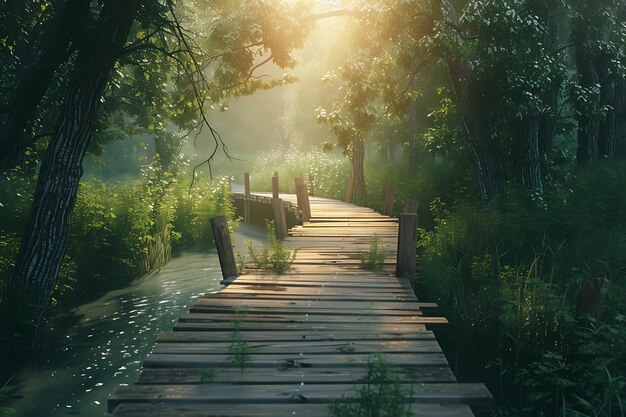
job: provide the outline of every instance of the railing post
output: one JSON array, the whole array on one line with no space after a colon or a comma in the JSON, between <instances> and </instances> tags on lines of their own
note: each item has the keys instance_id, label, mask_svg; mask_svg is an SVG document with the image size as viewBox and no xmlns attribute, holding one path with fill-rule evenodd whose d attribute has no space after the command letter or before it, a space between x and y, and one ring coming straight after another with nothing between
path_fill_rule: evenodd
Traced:
<instances>
[{"instance_id":1,"label":"railing post","mask_svg":"<svg viewBox=\"0 0 626 417\"><path fill-rule=\"evenodd\" d=\"M310 206L306 184L304 182L301 177L296 177L295 180L296 192L298 208L301 213L303 222L309 222L311 215L310 210Z\"/></svg>"},{"instance_id":2,"label":"railing post","mask_svg":"<svg viewBox=\"0 0 626 417\"><path fill-rule=\"evenodd\" d=\"M272 178L272 193L273 199L277 199L279 198L278 183L278 176L277 172L275 172L273 177Z\"/></svg>"},{"instance_id":3,"label":"railing post","mask_svg":"<svg viewBox=\"0 0 626 417\"><path fill-rule=\"evenodd\" d=\"M228 226L228 221L225 216L211 217L211 224L216 246L223 277L221 284L232 282L237 276L237 267L234 254Z\"/></svg>"},{"instance_id":4,"label":"railing post","mask_svg":"<svg viewBox=\"0 0 626 417\"><path fill-rule=\"evenodd\" d=\"M275 224L277 236L278 240L282 240L287 236L287 232L286 217L283 203L282 199L278 198L272 198L272 207Z\"/></svg>"},{"instance_id":5,"label":"railing post","mask_svg":"<svg viewBox=\"0 0 626 417\"><path fill-rule=\"evenodd\" d=\"M250 178L249 173L245 172L244 175L244 222L250 223L250 202L249 200L251 191L250 190Z\"/></svg>"},{"instance_id":6,"label":"railing post","mask_svg":"<svg viewBox=\"0 0 626 417\"><path fill-rule=\"evenodd\" d=\"M383 214L387 215L391 215L393 208L395 194L395 190L396 188L394 184L388 184L387 186Z\"/></svg>"},{"instance_id":7,"label":"railing post","mask_svg":"<svg viewBox=\"0 0 626 417\"><path fill-rule=\"evenodd\" d=\"M354 187L354 178L352 177L350 177L348 181L346 195L346 199L345 199L347 203L352 203L353 199Z\"/></svg>"},{"instance_id":8,"label":"railing post","mask_svg":"<svg viewBox=\"0 0 626 417\"><path fill-rule=\"evenodd\" d=\"M408 199L405 204L404 211L404 213L408 213L417 214L418 208L418 202L414 200Z\"/></svg>"},{"instance_id":9,"label":"railing post","mask_svg":"<svg viewBox=\"0 0 626 417\"><path fill-rule=\"evenodd\" d=\"M408 278L412 287L416 270L416 254L417 232L417 214L407 213L401 213L399 219L399 227L397 253L396 270L396 276L401 277Z\"/></svg>"}]
</instances>

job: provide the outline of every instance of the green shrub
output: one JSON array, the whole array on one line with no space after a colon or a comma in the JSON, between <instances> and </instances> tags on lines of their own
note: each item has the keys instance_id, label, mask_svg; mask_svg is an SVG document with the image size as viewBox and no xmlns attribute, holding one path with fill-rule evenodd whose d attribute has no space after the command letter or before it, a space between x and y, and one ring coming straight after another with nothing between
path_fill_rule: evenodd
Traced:
<instances>
[{"instance_id":1,"label":"green shrub","mask_svg":"<svg viewBox=\"0 0 626 417\"><path fill-rule=\"evenodd\" d=\"M405 379L393 370L391 364L386 361L383 356L378 354L369 358L367 373L363 380L356 387L356 395L342 398L329 406L329 413L333 417L409 417L413 415L410 403L415 391L414 387L409 391L404 388Z\"/></svg>"},{"instance_id":2,"label":"green shrub","mask_svg":"<svg viewBox=\"0 0 626 417\"><path fill-rule=\"evenodd\" d=\"M380 269L384 263L385 259L387 255L387 251L384 247L380 242L380 240L375 233L369 240L369 250L366 252L360 252L360 259L365 268L369 270Z\"/></svg>"},{"instance_id":3,"label":"green shrub","mask_svg":"<svg viewBox=\"0 0 626 417\"><path fill-rule=\"evenodd\" d=\"M266 228L268 244L262 247L260 251L255 249L252 241L247 241L248 253L254 264L255 268L266 270L270 270L279 273L284 272L290 269L292 264L299 249L294 247L293 251L289 249L277 239L274 221L266 221Z\"/></svg>"},{"instance_id":4,"label":"green shrub","mask_svg":"<svg viewBox=\"0 0 626 417\"><path fill-rule=\"evenodd\" d=\"M568 192L547 190L540 205L528 200L523 193L511 189L499 204L486 206L469 202L452 207L436 199L430 207L436 227L420 233L419 254L422 269L418 275L418 290L421 298L437 302L452 324L439 334L439 340L450 354L459 379L485 380L496 397L501 399L498 415L533 416L578 415L621 416L625 393L622 382L626 376L626 362L622 353L614 348L623 344L623 317L626 313L626 283L622 277L626 266L626 232L622 227L626 204L626 178L619 174L626 166L623 162L605 163L572 177ZM599 278L607 282L604 322L595 328L577 320L576 309L581 283L588 278ZM596 352L591 356L580 352Z\"/></svg>"}]
</instances>

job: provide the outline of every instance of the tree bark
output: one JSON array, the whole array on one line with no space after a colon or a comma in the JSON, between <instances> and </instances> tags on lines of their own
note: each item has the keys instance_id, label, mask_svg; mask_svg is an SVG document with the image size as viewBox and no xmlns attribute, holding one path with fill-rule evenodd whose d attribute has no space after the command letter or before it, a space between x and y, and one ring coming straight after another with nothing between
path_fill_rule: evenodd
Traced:
<instances>
[{"instance_id":1,"label":"tree bark","mask_svg":"<svg viewBox=\"0 0 626 417\"><path fill-rule=\"evenodd\" d=\"M598 145L598 155L607 158L613 157L615 151L617 130L618 126L617 112L621 105L623 98L623 90L621 84L624 80L617 74L612 74L609 68L611 56L603 56L596 59L595 63L595 67L599 80L601 88L600 99L600 103L605 109L604 117L599 122Z\"/></svg>"},{"instance_id":2,"label":"tree bark","mask_svg":"<svg viewBox=\"0 0 626 417\"><path fill-rule=\"evenodd\" d=\"M485 137L488 133L486 123L480 115L480 94L474 86L475 78L472 73L471 65L467 60L448 57L446 61L450 86L457 109L475 165L481 197L483 201L489 201L498 197L501 193L501 189L495 156L489 148L488 141ZM453 5L447 0L442 0L441 3L444 19L458 28L459 20Z\"/></svg>"},{"instance_id":3,"label":"tree bark","mask_svg":"<svg viewBox=\"0 0 626 417\"><path fill-rule=\"evenodd\" d=\"M592 102L591 106L587 105L577 107L578 134L577 153L576 161L579 166L588 166L597 160L598 156L598 147L599 123L591 108L599 103L599 99L595 93L586 99ZM576 65L582 87L591 90L599 84L599 78L592 58L582 45L576 45Z\"/></svg>"},{"instance_id":4,"label":"tree bark","mask_svg":"<svg viewBox=\"0 0 626 417\"><path fill-rule=\"evenodd\" d=\"M37 106L48 89L57 68L69 58L70 43L77 33L81 31L81 26L87 19L89 11L89 2L82 0L68 0L62 9L58 11L57 21L51 24L49 29L46 33L47 39L37 61L25 76L14 95L9 107L10 108L3 127L0 133L0 162L14 158L17 154L20 147L24 147L24 131L27 124L32 118Z\"/></svg>"},{"instance_id":5,"label":"tree bark","mask_svg":"<svg viewBox=\"0 0 626 417\"><path fill-rule=\"evenodd\" d=\"M543 189L541 163L539 148L539 116L529 116L524 118L519 122L518 131L518 138L521 158L520 165L521 180L523 187L527 190L543 193Z\"/></svg>"},{"instance_id":6,"label":"tree bark","mask_svg":"<svg viewBox=\"0 0 626 417\"><path fill-rule=\"evenodd\" d=\"M556 121L558 105L558 96L560 81L552 84L548 91L544 93L543 98L544 108L539 117L538 145L543 164L543 168L546 168L547 155L551 150L553 146L556 133ZM544 38L544 47L547 53L552 53L558 47L560 34L560 27L557 13L553 9L546 17L546 22L547 28Z\"/></svg>"},{"instance_id":7,"label":"tree bark","mask_svg":"<svg viewBox=\"0 0 626 417\"><path fill-rule=\"evenodd\" d=\"M93 44L81 48L64 100L63 107L58 119L40 171L27 228L23 238L15 269L9 283L6 299L13 310L8 314L26 314L35 324L34 346L41 331L46 311L51 299L68 240L70 223L82 170L82 161L93 134L96 115L113 67L124 45L137 11L137 2L133 0L106 0L93 33Z\"/></svg>"},{"instance_id":8,"label":"tree bark","mask_svg":"<svg viewBox=\"0 0 626 417\"><path fill-rule=\"evenodd\" d=\"M409 101L409 102L410 128L409 142L408 151L408 170L410 178L415 178L417 175L417 140L418 134L417 113L414 99Z\"/></svg>"},{"instance_id":9,"label":"tree bark","mask_svg":"<svg viewBox=\"0 0 626 417\"><path fill-rule=\"evenodd\" d=\"M352 167L352 176L354 180L355 188L356 197L363 198L367 197L367 190L365 180L364 168L365 150L364 141L361 137L357 139L353 139L350 151L350 159Z\"/></svg>"}]
</instances>

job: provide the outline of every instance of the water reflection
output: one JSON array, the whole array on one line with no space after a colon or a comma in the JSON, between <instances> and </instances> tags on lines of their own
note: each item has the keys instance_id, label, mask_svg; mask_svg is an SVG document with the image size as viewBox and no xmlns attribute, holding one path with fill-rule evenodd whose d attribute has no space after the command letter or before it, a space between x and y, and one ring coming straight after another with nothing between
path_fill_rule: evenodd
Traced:
<instances>
[{"instance_id":1,"label":"water reflection","mask_svg":"<svg viewBox=\"0 0 626 417\"><path fill-rule=\"evenodd\" d=\"M15 395L18 399L9 405L17 410L17 416L29 417L81 415L97 416L106 414L106 399L118 385L130 384L136 379L142 361L152 350L156 337L160 332L170 330L180 315L187 311L195 299L207 292L218 290L221 273L216 253L197 252L185 252L174 258L156 274L137 281L130 287L110 292L99 299L79 307L79 322L69 330L62 345L57 352L51 354L47 364L24 369L16 376ZM242 245L245 239L259 240L260 232L244 225L240 228L236 246Z\"/></svg>"}]
</instances>

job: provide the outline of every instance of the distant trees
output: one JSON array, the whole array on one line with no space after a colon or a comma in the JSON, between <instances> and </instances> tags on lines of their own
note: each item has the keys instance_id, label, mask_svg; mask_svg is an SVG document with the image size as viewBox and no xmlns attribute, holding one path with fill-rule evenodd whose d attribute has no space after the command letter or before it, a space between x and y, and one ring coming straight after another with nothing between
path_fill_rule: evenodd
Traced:
<instances>
[{"instance_id":1,"label":"distant trees","mask_svg":"<svg viewBox=\"0 0 626 417\"><path fill-rule=\"evenodd\" d=\"M621 123L616 115L621 111L624 91L626 32L624 25L624 6L618 0L603 0L596 3L574 0L484 0L462 3L459 10L448 0L413 2L396 1L384 4L365 0L359 3L358 24L364 28L354 45L355 52L351 63L340 65L342 86L334 109L320 113L334 131L349 132L347 120L354 132L367 131L375 120L385 114L394 114L411 124L411 99L421 93L412 81L421 77L417 74L428 64L436 61L446 70L447 82L475 169L474 173L482 201L490 201L501 195L504 183L513 179L533 195L541 196L556 136L576 140L576 162L582 166L592 163L600 156L609 157L615 153L616 133Z\"/></svg>"}]
</instances>

